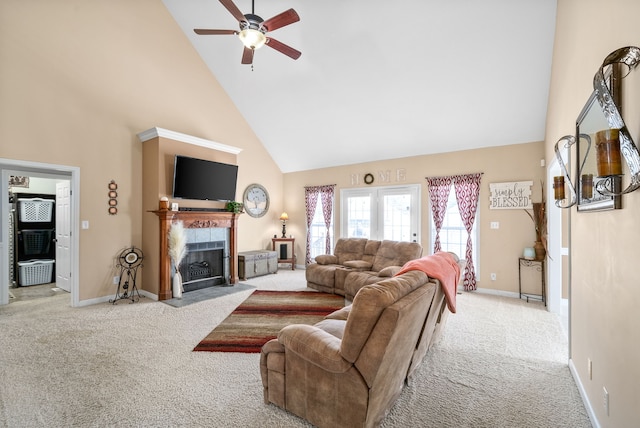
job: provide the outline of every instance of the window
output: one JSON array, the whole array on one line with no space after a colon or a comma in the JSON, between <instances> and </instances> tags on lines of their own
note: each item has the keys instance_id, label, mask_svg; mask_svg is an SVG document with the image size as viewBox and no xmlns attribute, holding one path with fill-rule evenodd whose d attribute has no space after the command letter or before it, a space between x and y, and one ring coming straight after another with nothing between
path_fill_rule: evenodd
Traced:
<instances>
[{"instance_id":1,"label":"window","mask_svg":"<svg viewBox=\"0 0 640 428\"><path fill-rule=\"evenodd\" d=\"M316 205L312 222L309 229L310 249L310 256L312 260L319 255L327 254L326 247L326 241L327 227L326 227L323 215L321 203L319 199ZM334 249L333 227L330 227L329 232L330 244L330 248ZM333 218L331 224L334 224Z\"/></svg>"},{"instance_id":2,"label":"window","mask_svg":"<svg viewBox=\"0 0 640 428\"><path fill-rule=\"evenodd\" d=\"M420 214L419 185L397 187L384 187L360 189L342 189L341 194L341 226L342 236L382 240L390 240L412 242L419 242L419 218Z\"/></svg>"},{"instance_id":3,"label":"window","mask_svg":"<svg viewBox=\"0 0 640 428\"><path fill-rule=\"evenodd\" d=\"M458 208L455 192L452 187L448 200L446 213L440 233L441 250L453 252L461 258L465 258L466 251L467 233ZM473 252L472 256L476 268L475 272L477 277L479 276L478 271L478 230L477 226L478 222L477 213L471 235ZM430 252L433 251L436 233L432 212L430 211L430 219L431 231L430 236L431 240L430 245Z\"/></svg>"}]
</instances>

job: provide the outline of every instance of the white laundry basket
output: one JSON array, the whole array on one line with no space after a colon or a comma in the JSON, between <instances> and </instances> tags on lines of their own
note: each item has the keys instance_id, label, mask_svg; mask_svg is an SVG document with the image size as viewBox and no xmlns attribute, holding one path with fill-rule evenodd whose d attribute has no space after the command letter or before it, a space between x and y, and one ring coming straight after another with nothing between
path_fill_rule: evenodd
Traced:
<instances>
[{"instance_id":1,"label":"white laundry basket","mask_svg":"<svg viewBox=\"0 0 640 428\"><path fill-rule=\"evenodd\" d=\"M28 286L48 283L52 282L52 273L55 260L29 260L31 261L18 262L19 272L19 286Z\"/></svg>"},{"instance_id":2,"label":"white laundry basket","mask_svg":"<svg viewBox=\"0 0 640 428\"><path fill-rule=\"evenodd\" d=\"M53 207L54 201L50 199L34 198L20 198L18 199L20 215L20 220L23 222L50 222L52 218Z\"/></svg>"}]
</instances>

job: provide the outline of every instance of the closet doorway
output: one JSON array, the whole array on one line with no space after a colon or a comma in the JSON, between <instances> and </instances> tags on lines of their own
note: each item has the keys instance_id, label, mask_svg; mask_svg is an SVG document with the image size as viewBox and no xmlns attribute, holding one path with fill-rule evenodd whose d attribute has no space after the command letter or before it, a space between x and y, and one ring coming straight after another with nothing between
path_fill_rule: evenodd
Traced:
<instances>
[{"instance_id":1,"label":"closet doorway","mask_svg":"<svg viewBox=\"0 0 640 428\"><path fill-rule=\"evenodd\" d=\"M79 244L78 223L79 204L77 195L79 194L79 169L75 167L19 161L0 158L0 188L8 189L0 200L1 223L0 238L0 305L10 304L10 291L29 293L28 287L34 287L32 294L36 296L41 292L37 288L45 288L42 293L51 293L51 288L60 289L59 293L69 292L71 306L79 306L78 275ZM56 199L55 212L52 216L56 220L51 229L56 237L52 239L50 254L53 274L51 280L56 287L35 285L24 287L13 288L14 282L23 269L38 268L35 275L40 274L49 261L44 261L33 266L23 262L20 267L16 264L14 246L20 244L12 230L21 212L16 212L17 201L9 199L19 194L26 201L31 194L38 197L47 196ZM11 177L29 177L30 189L10 186ZM25 271L21 273L28 273L33 271Z\"/></svg>"}]
</instances>

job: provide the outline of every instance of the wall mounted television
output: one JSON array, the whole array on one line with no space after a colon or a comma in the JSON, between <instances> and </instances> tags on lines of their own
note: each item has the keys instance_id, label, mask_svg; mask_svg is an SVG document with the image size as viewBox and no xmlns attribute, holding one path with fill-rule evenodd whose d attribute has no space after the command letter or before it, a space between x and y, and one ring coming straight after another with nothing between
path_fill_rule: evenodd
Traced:
<instances>
[{"instance_id":1,"label":"wall mounted television","mask_svg":"<svg viewBox=\"0 0 640 428\"><path fill-rule=\"evenodd\" d=\"M238 166L234 165L199 159L189 157L176 154L174 164L173 191L173 198L180 199L205 200L218 201L231 201L235 200Z\"/></svg>"}]
</instances>

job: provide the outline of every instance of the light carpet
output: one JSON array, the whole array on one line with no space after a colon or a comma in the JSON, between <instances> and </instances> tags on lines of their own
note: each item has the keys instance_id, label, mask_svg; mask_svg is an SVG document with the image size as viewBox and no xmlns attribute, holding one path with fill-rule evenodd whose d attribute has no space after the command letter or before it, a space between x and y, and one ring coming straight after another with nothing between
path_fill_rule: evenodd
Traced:
<instances>
[{"instance_id":1,"label":"light carpet","mask_svg":"<svg viewBox=\"0 0 640 428\"><path fill-rule=\"evenodd\" d=\"M191 352L195 344L233 311L252 292L248 290L178 308L141 298L139 303L120 305L103 304L80 308L69 308L69 296L58 296L26 302L17 302L0 308L0 426L5 427L221 427L308 427L306 422L274 406L264 405L258 354ZM567 344L559 320L540 304L465 292L458 296L458 313L450 315L441 340L432 348L417 372L414 382L405 388L389 415L383 422L383 427L591 427L567 364ZM304 290L304 271L281 271L277 274L246 281L260 289L281 289Z\"/></svg>"}]
</instances>

